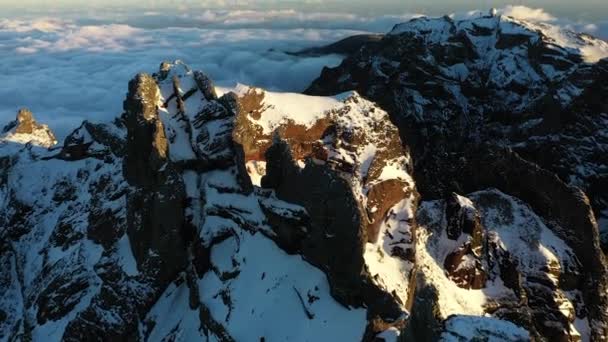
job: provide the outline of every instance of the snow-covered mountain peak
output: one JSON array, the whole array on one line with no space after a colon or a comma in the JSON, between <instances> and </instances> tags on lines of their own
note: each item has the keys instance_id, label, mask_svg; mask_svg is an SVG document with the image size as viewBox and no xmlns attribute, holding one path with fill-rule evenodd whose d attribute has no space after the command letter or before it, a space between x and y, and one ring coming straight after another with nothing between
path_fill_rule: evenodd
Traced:
<instances>
[{"instance_id":1,"label":"snow-covered mountain peak","mask_svg":"<svg viewBox=\"0 0 608 342\"><path fill-rule=\"evenodd\" d=\"M521 43L527 40L531 46L540 44L553 45L557 54L560 48L565 49L568 53L579 56L586 62L593 63L608 56L608 42L583 34L577 33L563 27L544 22L523 20L503 15L488 15L457 20L447 16L437 18L421 17L402 24L397 24L388 34L395 35L408 34L423 38L427 44L449 44L454 36L463 35L467 36L477 51L481 52L493 45L499 49L504 49L516 43L518 48L526 48ZM516 40L509 44L508 40Z\"/></svg>"},{"instance_id":2,"label":"snow-covered mountain peak","mask_svg":"<svg viewBox=\"0 0 608 342\"><path fill-rule=\"evenodd\" d=\"M23 144L29 143L33 145L47 148L51 147L57 143L55 136L47 125L37 123L32 113L32 112L27 109L20 109L17 114L16 119L12 122L5 126L0 134L0 141Z\"/></svg>"},{"instance_id":3,"label":"snow-covered mountain peak","mask_svg":"<svg viewBox=\"0 0 608 342\"><path fill-rule=\"evenodd\" d=\"M401 107L400 112L422 122L444 122L451 119L454 112L466 112L470 117L500 115L506 112L518 115L533 111L540 106L566 107L577 97L588 84L590 78L587 74L594 63L608 56L608 43L584 34L580 34L546 23L526 21L500 15L456 20L447 16L439 18L420 17L398 25L379 42L365 47L348 58L337 68L324 70L320 78L308 89L307 93L329 95L355 89L368 96L373 92L375 99L386 96L388 107ZM332 91L324 92L329 87Z\"/></svg>"}]
</instances>

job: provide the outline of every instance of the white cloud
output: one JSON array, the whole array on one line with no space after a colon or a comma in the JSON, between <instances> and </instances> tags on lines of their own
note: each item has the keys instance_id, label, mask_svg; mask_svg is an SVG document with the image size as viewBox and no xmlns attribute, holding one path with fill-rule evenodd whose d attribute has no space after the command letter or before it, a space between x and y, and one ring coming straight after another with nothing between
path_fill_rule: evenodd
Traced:
<instances>
[{"instance_id":1,"label":"white cloud","mask_svg":"<svg viewBox=\"0 0 608 342\"><path fill-rule=\"evenodd\" d=\"M533 21L548 22L557 20L557 18L552 15L541 8L532 8L524 6L515 6L509 5L504 8L499 10L500 14L512 17L517 19L529 21Z\"/></svg>"},{"instance_id":2,"label":"white cloud","mask_svg":"<svg viewBox=\"0 0 608 342\"><path fill-rule=\"evenodd\" d=\"M16 52L19 54L30 54L38 52L38 49L34 47L24 47L20 46L20 47L15 48L15 52Z\"/></svg>"},{"instance_id":3,"label":"white cloud","mask_svg":"<svg viewBox=\"0 0 608 342\"><path fill-rule=\"evenodd\" d=\"M54 32L62 30L71 23L68 21L52 18L43 17L32 20L22 20L4 19L0 19L0 31L25 32L37 31L44 32Z\"/></svg>"},{"instance_id":4,"label":"white cloud","mask_svg":"<svg viewBox=\"0 0 608 342\"><path fill-rule=\"evenodd\" d=\"M358 32L347 30L292 29L286 30L256 29L229 29L170 28L147 30L121 25L78 26L67 22L51 31L35 30L24 32L22 23L13 24L5 22L0 31L0 54L3 64L3 80L0 85L0 127L14 118L17 108L30 107L40 121L49 124L61 137L68 133L84 119L99 121L112 119L120 114L128 82L137 72L155 72L162 60L182 59L195 68L205 71L220 85L231 86L239 82L280 90L300 91L307 87L325 65L336 65L341 61L341 57L297 58L282 52L331 42Z\"/></svg>"},{"instance_id":5,"label":"white cloud","mask_svg":"<svg viewBox=\"0 0 608 342\"><path fill-rule=\"evenodd\" d=\"M80 49L85 49L94 52L101 52L109 50L116 51L124 51L128 49L131 44L142 44L148 39L143 34L142 30L133 28L127 25L121 25L111 24L113 25L89 26L79 27L66 33L58 40L51 45L51 51L66 51Z\"/></svg>"}]
</instances>

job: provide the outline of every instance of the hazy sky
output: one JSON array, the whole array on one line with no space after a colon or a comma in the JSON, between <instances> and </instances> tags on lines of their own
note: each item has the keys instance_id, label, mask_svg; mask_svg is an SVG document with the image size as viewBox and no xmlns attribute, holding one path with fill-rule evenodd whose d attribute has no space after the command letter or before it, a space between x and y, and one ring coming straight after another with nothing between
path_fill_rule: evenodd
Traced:
<instances>
[{"instance_id":1,"label":"hazy sky","mask_svg":"<svg viewBox=\"0 0 608 342\"><path fill-rule=\"evenodd\" d=\"M70 12L83 15L107 12L127 11L129 12L162 10L171 12L192 11L203 9L239 9L270 10L291 9L307 12L338 12L371 15L404 14L413 12L434 15L440 15L455 12L496 7L502 7L509 4L522 5L530 7L541 7L556 15L574 20L604 20L608 18L608 0L513 0L509 1L491 0L331 0L174 0L138 0L134 1L116 0L0 0L0 17L36 12L37 14L44 13Z\"/></svg>"}]
</instances>

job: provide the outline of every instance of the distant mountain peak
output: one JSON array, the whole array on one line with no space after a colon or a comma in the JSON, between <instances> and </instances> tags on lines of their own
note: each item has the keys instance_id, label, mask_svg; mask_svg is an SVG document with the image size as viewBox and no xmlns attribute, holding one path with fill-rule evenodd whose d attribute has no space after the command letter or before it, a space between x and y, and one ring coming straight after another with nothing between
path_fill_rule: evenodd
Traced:
<instances>
[{"instance_id":1,"label":"distant mountain peak","mask_svg":"<svg viewBox=\"0 0 608 342\"><path fill-rule=\"evenodd\" d=\"M57 143L57 141L53 133L47 125L39 124L35 119L31 111L25 108L18 110L16 119L3 128L2 133L0 137L0 141L20 143L30 143L34 145L45 147L51 147Z\"/></svg>"}]
</instances>

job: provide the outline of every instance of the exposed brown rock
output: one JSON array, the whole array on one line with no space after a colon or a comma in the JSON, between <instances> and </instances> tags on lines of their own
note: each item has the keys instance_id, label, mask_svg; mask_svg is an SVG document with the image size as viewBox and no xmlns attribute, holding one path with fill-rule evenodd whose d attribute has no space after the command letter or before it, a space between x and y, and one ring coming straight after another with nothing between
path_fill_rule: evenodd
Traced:
<instances>
[{"instance_id":1,"label":"exposed brown rock","mask_svg":"<svg viewBox=\"0 0 608 342\"><path fill-rule=\"evenodd\" d=\"M26 134L31 134L37 129L42 128L34 119L32 112L27 109L19 109L16 120L17 124L15 128L15 133Z\"/></svg>"},{"instance_id":2,"label":"exposed brown rock","mask_svg":"<svg viewBox=\"0 0 608 342\"><path fill-rule=\"evenodd\" d=\"M235 126L232 134L234 141L242 146L244 154L245 161L254 160L263 160L265 151L270 146L269 136L265 135L261 126L253 124L249 118L248 108L244 107L247 104L246 101L235 97L235 105L234 103L236 113Z\"/></svg>"},{"instance_id":3,"label":"exposed brown rock","mask_svg":"<svg viewBox=\"0 0 608 342\"><path fill-rule=\"evenodd\" d=\"M485 287L487 277L480 259L476 257L470 244L469 243L448 255L444 262L444 269L448 272L450 279L456 283L459 287L467 289L481 289Z\"/></svg>"},{"instance_id":4,"label":"exposed brown rock","mask_svg":"<svg viewBox=\"0 0 608 342\"><path fill-rule=\"evenodd\" d=\"M250 88L246 93L239 97L240 110L248 115L255 120L259 120L264 109L263 101L265 96L265 93L254 88Z\"/></svg>"},{"instance_id":5,"label":"exposed brown rock","mask_svg":"<svg viewBox=\"0 0 608 342\"><path fill-rule=\"evenodd\" d=\"M295 160L300 160L304 159L308 156L314 156L321 160L327 160L326 153L321 150L323 145L319 140L325 136L327 131L332 124L329 118L321 118L314 123L311 127L296 124L292 121L288 120L287 123L280 125L276 131L280 137L286 140L289 144L293 156Z\"/></svg>"},{"instance_id":6,"label":"exposed brown rock","mask_svg":"<svg viewBox=\"0 0 608 342\"><path fill-rule=\"evenodd\" d=\"M371 187L371 188L368 192L368 197L367 210L369 218L369 223L367 226L367 240L374 243L378 240L378 235L382 221L388 214L389 210L397 203L407 198L407 194L405 190L407 184L401 180L391 179L379 183Z\"/></svg>"},{"instance_id":7,"label":"exposed brown rock","mask_svg":"<svg viewBox=\"0 0 608 342\"><path fill-rule=\"evenodd\" d=\"M272 135L263 133L262 127L255 122L261 119L263 113L266 108L263 106L264 92L254 88L250 88L246 93L238 97L236 108L237 116L233 136L235 141L243 146L246 161L255 160L259 161L264 159L264 155L266 151L270 146L272 141ZM297 160L305 159L307 156L314 155L322 159L327 159L326 154L321 148L322 144L318 142L326 133L327 129L331 126L331 121L327 118L321 118L310 127L298 124L292 120L288 120L275 129L275 134L288 141L291 149L293 157Z\"/></svg>"}]
</instances>

